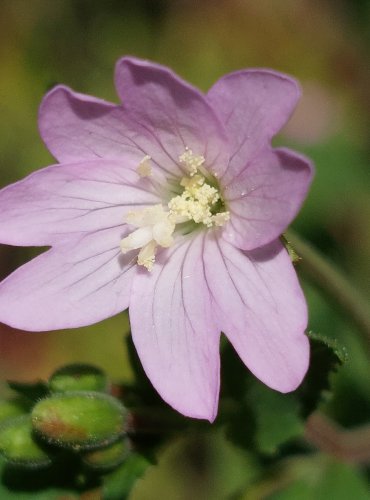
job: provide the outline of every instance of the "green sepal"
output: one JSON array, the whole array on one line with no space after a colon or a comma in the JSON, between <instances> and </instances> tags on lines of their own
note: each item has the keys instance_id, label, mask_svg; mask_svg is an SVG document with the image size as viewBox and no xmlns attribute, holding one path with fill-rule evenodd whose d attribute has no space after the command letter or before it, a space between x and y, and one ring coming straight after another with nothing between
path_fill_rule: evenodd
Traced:
<instances>
[{"instance_id":1,"label":"green sepal","mask_svg":"<svg viewBox=\"0 0 370 500\"><path fill-rule=\"evenodd\" d=\"M122 464L127 458L130 452L130 445L128 439L124 438L106 447L90 451L82 456L82 462L90 472L105 473L112 471Z\"/></svg>"},{"instance_id":2,"label":"green sepal","mask_svg":"<svg viewBox=\"0 0 370 500\"><path fill-rule=\"evenodd\" d=\"M48 387L46 383L42 381L38 381L33 383L28 383L13 381L7 381L8 386L15 391L20 395L24 397L31 402L35 402L42 398L46 397L49 393Z\"/></svg>"},{"instance_id":3,"label":"green sepal","mask_svg":"<svg viewBox=\"0 0 370 500\"><path fill-rule=\"evenodd\" d=\"M106 375L101 369L89 364L76 363L61 367L53 373L49 379L48 384L49 388L52 393L61 393L69 391L88 391L107 392L108 388L108 381Z\"/></svg>"},{"instance_id":4,"label":"green sepal","mask_svg":"<svg viewBox=\"0 0 370 500\"><path fill-rule=\"evenodd\" d=\"M58 447L78 451L93 449L109 445L124 435L126 422L127 412L118 400L106 394L97 392L74 391L53 395L38 402L33 409L31 414L33 427L38 436L48 443Z\"/></svg>"},{"instance_id":5,"label":"green sepal","mask_svg":"<svg viewBox=\"0 0 370 500\"><path fill-rule=\"evenodd\" d=\"M17 466L28 469L38 469L47 467L51 465L51 459L35 440L33 436L33 431L29 415L24 415L8 420L0 426L0 450L8 463Z\"/></svg>"}]
</instances>

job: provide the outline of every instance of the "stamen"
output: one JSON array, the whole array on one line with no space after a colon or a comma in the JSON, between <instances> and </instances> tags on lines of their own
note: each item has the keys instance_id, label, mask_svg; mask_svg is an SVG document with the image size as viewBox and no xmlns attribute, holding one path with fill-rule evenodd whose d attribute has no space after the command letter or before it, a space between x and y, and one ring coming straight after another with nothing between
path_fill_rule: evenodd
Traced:
<instances>
[{"instance_id":1,"label":"stamen","mask_svg":"<svg viewBox=\"0 0 370 500\"><path fill-rule=\"evenodd\" d=\"M190 176L191 177L195 175L200 167L202 166L205 161L205 158L201 155L194 155L192 150L187 147L186 146L185 151L185 152L180 155L179 158L179 162L184 165L188 169Z\"/></svg>"},{"instance_id":2,"label":"stamen","mask_svg":"<svg viewBox=\"0 0 370 500\"><path fill-rule=\"evenodd\" d=\"M197 223L203 223L206 227L211 227L215 225L222 226L229 218L229 212L221 212L213 215L211 209L220 199L220 195L217 189L205 182L205 178L197 174L190 178L184 177L179 184L185 188L183 193L171 199L168 205L170 212L175 218L176 222L180 219L192 220Z\"/></svg>"},{"instance_id":3,"label":"stamen","mask_svg":"<svg viewBox=\"0 0 370 500\"><path fill-rule=\"evenodd\" d=\"M224 211L226 212L222 212L212 215L212 220L213 224L220 227L224 225L226 222L230 220L230 215L229 211Z\"/></svg>"},{"instance_id":4,"label":"stamen","mask_svg":"<svg viewBox=\"0 0 370 500\"><path fill-rule=\"evenodd\" d=\"M186 148L184 153L179 156L180 163L184 164L189 172L189 176L182 178L180 184L183 189L182 194L173 197L168 203L167 208L160 204L139 210L128 212L125 217L125 221L136 228L127 236L121 240L120 245L122 253L126 253L132 250L140 249L137 259L138 265L142 265L149 271L153 269L157 247L168 248L174 243L174 233L176 225L192 221L197 224L202 224L209 228L215 226L221 227L230 219L229 211L216 211L223 206L221 197L217 188L208 183L205 177L197 172L206 159L200 155L194 155L191 149ZM137 167L138 174L142 177L151 176L152 172L150 164L151 157L146 155Z\"/></svg>"},{"instance_id":5,"label":"stamen","mask_svg":"<svg viewBox=\"0 0 370 500\"><path fill-rule=\"evenodd\" d=\"M143 159L140 162L136 170L140 177L147 177L152 175L152 168L150 164L151 156L147 155L145 155Z\"/></svg>"},{"instance_id":6,"label":"stamen","mask_svg":"<svg viewBox=\"0 0 370 500\"><path fill-rule=\"evenodd\" d=\"M141 249L138 255L137 263L140 265L145 266L148 271L152 271L155 260L155 251L157 246L156 242L153 240L150 242Z\"/></svg>"}]
</instances>

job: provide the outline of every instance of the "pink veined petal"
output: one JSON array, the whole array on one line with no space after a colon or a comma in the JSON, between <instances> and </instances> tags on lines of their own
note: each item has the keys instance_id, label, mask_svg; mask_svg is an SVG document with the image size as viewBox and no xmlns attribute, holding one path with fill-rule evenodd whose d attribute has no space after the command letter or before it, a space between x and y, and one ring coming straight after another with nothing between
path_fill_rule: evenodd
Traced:
<instances>
[{"instance_id":1,"label":"pink veined petal","mask_svg":"<svg viewBox=\"0 0 370 500\"><path fill-rule=\"evenodd\" d=\"M123 311L128 305L132 280L137 268L135 257L132 253L122 256L118 243L121 236L121 230L116 228L85 236L70 242L67 246L49 250L19 268L0 284L0 321L13 327L30 331L42 331L80 327L95 323Z\"/></svg>"},{"instance_id":2,"label":"pink veined petal","mask_svg":"<svg viewBox=\"0 0 370 500\"><path fill-rule=\"evenodd\" d=\"M286 75L269 70L259 69L251 69L232 73L222 78L209 90L208 95L209 102L222 119L231 144L230 149L231 156L229 166L222 180L223 185L228 184L255 156L261 148L265 148L270 142L271 138L279 131L289 118L300 96L300 90L296 81Z\"/></svg>"},{"instance_id":3,"label":"pink veined petal","mask_svg":"<svg viewBox=\"0 0 370 500\"><path fill-rule=\"evenodd\" d=\"M42 246L64 241L74 234L100 231L106 228L122 226L124 222L124 215L131 210L161 202L148 178L141 179L135 171L124 168L123 162L96 160L70 165L61 165L57 168L50 167L37 171L24 179L0 191L0 242L14 245L29 245Z\"/></svg>"},{"instance_id":4,"label":"pink veined petal","mask_svg":"<svg viewBox=\"0 0 370 500\"><path fill-rule=\"evenodd\" d=\"M128 154L137 156L137 163L144 154L132 143L125 136L125 128L124 123L119 123L122 112L118 106L100 99L90 96L74 92L69 88L63 85L58 85L45 95L39 110L39 127L41 135L47 147L60 163L70 163L83 160L92 160L101 158L121 160Z\"/></svg>"},{"instance_id":5,"label":"pink veined petal","mask_svg":"<svg viewBox=\"0 0 370 500\"><path fill-rule=\"evenodd\" d=\"M219 388L219 331L215 325L211 308L211 298L205 283L202 256L204 235L200 234L194 239L187 239L159 255L152 272L142 271L135 275L129 309L133 340L145 371L154 386L164 400L178 411L187 416L206 419L213 421L217 411Z\"/></svg>"},{"instance_id":6,"label":"pink veined petal","mask_svg":"<svg viewBox=\"0 0 370 500\"><path fill-rule=\"evenodd\" d=\"M202 155L206 158L205 166L216 176L221 175L227 167L229 152L229 146L224 128L203 94L181 79L170 70L160 65L129 57L119 60L116 66L116 84L117 92L123 103L124 108L136 122L142 132L155 140L162 148L162 156L156 160L163 165L173 162L178 165L178 158L184 151L185 147L190 148L195 155ZM184 168L180 166L179 174L184 173Z\"/></svg>"},{"instance_id":7,"label":"pink veined petal","mask_svg":"<svg viewBox=\"0 0 370 500\"><path fill-rule=\"evenodd\" d=\"M281 149L267 149L259 154L223 191L223 196L231 215L230 220L226 226L223 235L226 240L238 247L245 250L251 250L271 242L280 236L297 214L305 198L313 176L313 167L308 159L289 150Z\"/></svg>"},{"instance_id":8,"label":"pink veined petal","mask_svg":"<svg viewBox=\"0 0 370 500\"><path fill-rule=\"evenodd\" d=\"M156 139L130 118L128 113L121 106L112 104L94 97L77 93L65 86L59 85L50 91L44 98L40 107L39 116L39 126L41 135L47 147L60 163L71 163L89 160L102 159L120 161L124 168L137 167L145 156L150 156L154 167L159 169L161 173L171 176L180 172L178 166L167 159L164 163L157 163L156 160L163 161L163 149ZM127 162L127 158L131 159Z\"/></svg>"},{"instance_id":9,"label":"pink veined petal","mask_svg":"<svg viewBox=\"0 0 370 500\"><path fill-rule=\"evenodd\" d=\"M307 309L304 297L288 254L279 241L249 253L245 253L215 235L210 234L206 242L204 257L207 283L215 302L215 311L220 327L231 342L243 361L256 377L270 387L284 393L294 390L301 382L308 368L309 356L309 342L304 333L307 323Z\"/></svg>"}]
</instances>

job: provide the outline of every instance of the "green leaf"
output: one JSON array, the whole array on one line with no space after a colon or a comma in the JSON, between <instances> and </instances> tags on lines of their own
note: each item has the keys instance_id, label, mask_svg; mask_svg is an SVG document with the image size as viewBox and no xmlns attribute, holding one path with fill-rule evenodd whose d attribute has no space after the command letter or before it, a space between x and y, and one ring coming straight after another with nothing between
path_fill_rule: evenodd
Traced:
<instances>
[{"instance_id":1,"label":"green leaf","mask_svg":"<svg viewBox=\"0 0 370 500\"><path fill-rule=\"evenodd\" d=\"M49 379L49 387L52 393L61 393L69 391L90 391L107 392L108 386L108 381L106 375L101 369L89 364L76 363L64 366L55 371Z\"/></svg>"},{"instance_id":2,"label":"green leaf","mask_svg":"<svg viewBox=\"0 0 370 500\"><path fill-rule=\"evenodd\" d=\"M313 494L312 487L303 480L299 480L295 481L283 490L277 493L272 494L265 497L265 500L314 500ZM327 500L331 499L329 497Z\"/></svg>"},{"instance_id":3,"label":"green leaf","mask_svg":"<svg viewBox=\"0 0 370 500\"><path fill-rule=\"evenodd\" d=\"M114 442L125 433L127 411L116 399L106 394L95 392L76 391L57 394L42 400L36 404L32 411L32 425L36 433L48 443L63 448L77 450L86 450L106 446Z\"/></svg>"},{"instance_id":4,"label":"green leaf","mask_svg":"<svg viewBox=\"0 0 370 500\"><path fill-rule=\"evenodd\" d=\"M293 439L302 435L304 427L303 421L300 415L300 404L293 394L282 394L272 390L257 382L251 389L248 394L248 399L254 410L256 425L254 437L258 451L264 454L273 454L277 452L280 446Z\"/></svg>"},{"instance_id":5,"label":"green leaf","mask_svg":"<svg viewBox=\"0 0 370 500\"><path fill-rule=\"evenodd\" d=\"M102 500L126 500L128 497L133 487L138 479L143 476L150 463L146 458L139 454L135 453L130 455L123 465L107 477L104 482L103 489L103 495Z\"/></svg>"},{"instance_id":6,"label":"green leaf","mask_svg":"<svg viewBox=\"0 0 370 500\"><path fill-rule=\"evenodd\" d=\"M336 461L335 459L321 455L305 460L299 460L301 463L296 467L293 461L289 475L292 479L287 486L276 492L264 497L267 500L294 500L298 499L307 500L313 499L318 500L327 500L331 499L340 500L347 500L351 498L358 500L369 500L370 496L366 479L354 466ZM277 476L275 484L279 484L279 476Z\"/></svg>"},{"instance_id":7,"label":"green leaf","mask_svg":"<svg viewBox=\"0 0 370 500\"><path fill-rule=\"evenodd\" d=\"M295 393L296 397L300 399L302 407L302 415L306 417L317 408L325 393L327 394L330 389L330 375L338 369L347 359L347 353L345 349L339 345L337 341L328 338L309 331L308 335L310 340L311 354L309 369L303 382Z\"/></svg>"},{"instance_id":8,"label":"green leaf","mask_svg":"<svg viewBox=\"0 0 370 500\"><path fill-rule=\"evenodd\" d=\"M328 464L314 490L314 496L315 500L326 500L330 498L335 498L335 500L347 500L351 498L358 500L370 500L370 495L366 479L360 472L350 465L332 460Z\"/></svg>"},{"instance_id":9,"label":"green leaf","mask_svg":"<svg viewBox=\"0 0 370 500\"><path fill-rule=\"evenodd\" d=\"M32 469L48 467L51 463L51 459L35 441L32 435L32 429L30 417L27 415L23 415L6 421L0 428L0 449L7 462L21 467Z\"/></svg>"}]
</instances>

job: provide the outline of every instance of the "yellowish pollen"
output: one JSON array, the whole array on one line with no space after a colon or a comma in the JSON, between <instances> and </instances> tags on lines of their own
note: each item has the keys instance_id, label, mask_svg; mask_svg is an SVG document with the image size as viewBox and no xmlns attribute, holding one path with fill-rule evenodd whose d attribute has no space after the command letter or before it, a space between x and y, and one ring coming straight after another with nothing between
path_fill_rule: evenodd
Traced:
<instances>
[{"instance_id":1,"label":"yellowish pollen","mask_svg":"<svg viewBox=\"0 0 370 500\"><path fill-rule=\"evenodd\" d=\"M145 267L148 271L152 271L154 263L155 263L155 251L157 246L156 242L153 240L143 247L141 249L138 255L137 261L138 265L141 265Z\"/></svg>"},{"instance_id":2,"label":"yellowish pollen","mask_svg":"<svg viewBox=\"0 0 370 500\"><path fill-rule=\"evenodd\" d=\"M221 212L213 215L212 217L212 221L214 225L220 227L224 225L230 218L230 213L227 211L223 212Z\"/></svg>"},{"instance_id":3,"label":"yellowish pollen","mask_svg":"<svg viewBox=\"0 0 370 500\"><path fill-rule=\"evenodd\" d=\"M184 153L182 153L179 157L179 162L185 166L189 172L189 173L191 177L195 175L200 167L202 166L205 161L205 160L204 156L200 155L194 155L192 150L187 147L186 146Z\"/></svg>"},{"instance_id":4,"label":"yellowish pollen","mask_svg":"<svg viewBox=\"0 0 370 500\"><path fill-rule=\"evenodd\" d=\"M151 157L149 155L145 155L143 159L140 162L136 170L140 177L147 177L152 175L152 168L150 164Z\"/></svg>"},{"instance_id":5,"label":"yellowish pollen","mask_svg":"<svg viewBox=\"0 0 370 500\"><path fill-rule=\"evenodd\" d=\"M168 204L170 210L170 214L181 219L192 220L197 223L202 223L208 227L217 226L222 226L229 218L229 212L221 212L216 214L212 214L212 208L220 199L220 195L217 189L205 182L205 178L198 174L188 178L184 177L179 184L185 188L182 194L172 198Z\"/></svg>"}]
</instances>

